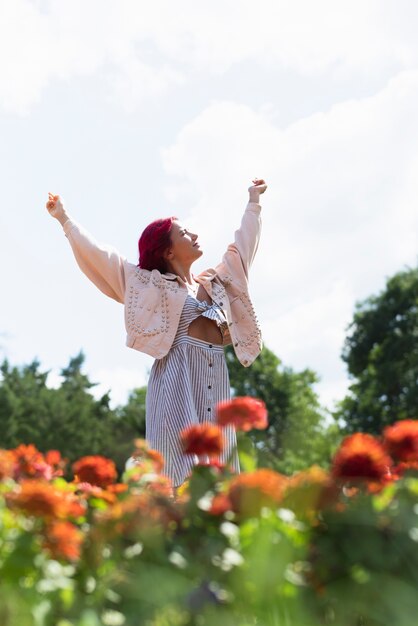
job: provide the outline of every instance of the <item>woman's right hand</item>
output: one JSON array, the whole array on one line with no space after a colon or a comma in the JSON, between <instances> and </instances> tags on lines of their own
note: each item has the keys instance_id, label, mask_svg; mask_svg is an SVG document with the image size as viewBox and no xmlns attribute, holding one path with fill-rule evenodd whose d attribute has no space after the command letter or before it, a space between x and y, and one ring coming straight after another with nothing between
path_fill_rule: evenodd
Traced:
<instances>
[{"instance_id":1,"label":"woman's right hand","mask_svg":"<svg viewBox=\"0 0 418 626\"><path fill-rule=\"evenodd\" d=\"M63 203L59 195L53 195L50 191L48 195L48 200L46 204L46 207L51 216L55 218L62 223L64 220L68 219Z\"/></svg>"}]
</instances>

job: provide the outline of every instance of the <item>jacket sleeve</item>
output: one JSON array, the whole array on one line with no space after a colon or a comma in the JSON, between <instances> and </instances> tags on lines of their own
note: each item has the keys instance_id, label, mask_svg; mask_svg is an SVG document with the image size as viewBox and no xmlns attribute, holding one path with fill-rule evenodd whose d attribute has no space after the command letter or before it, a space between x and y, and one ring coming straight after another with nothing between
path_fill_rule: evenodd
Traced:
<instances>
[{"instance_id":1,"label":"jacket sleeve","mask_svg":"<svg viewBox=\"0 0 418 626\"><path fill-rule=\"evenodd\" d=\"M236 260L239 260L247 280L248 280L248 274L258 248L261 230L261 207L258 203L249 202L242 218L240 228L235 231L235 235L234 242L229 245L223 257L221 265L228 267L232 265L236 265Z\"/></svg>"},{"instance_id":2,"label":"jacket sleeve","mask_svg":"<svg viewBox=\"0 0 418 626\"><path fill-rule=\"evenodd\" d=\"M64 224L63 228L72 248L76 260L80 268L87 277L106 295L120 303L124 303L125 285L125 265L126 261L116 250L109 246L98 243L88 232L75 222L71 220L67 220Z\"/></svg>"}]
</instances>

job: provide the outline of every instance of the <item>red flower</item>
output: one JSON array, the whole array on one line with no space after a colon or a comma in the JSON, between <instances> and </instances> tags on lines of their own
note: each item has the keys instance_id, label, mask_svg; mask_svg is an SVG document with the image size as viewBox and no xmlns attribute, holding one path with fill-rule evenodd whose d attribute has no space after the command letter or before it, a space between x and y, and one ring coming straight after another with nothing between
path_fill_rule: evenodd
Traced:
<instances>
[{"instance_id":1,"label":"red flower","mask_svg":"<svg viewBox=\"0 0 418 626\"><path fill-rule=\"evenodd\" d=\"M392 425L385 428L383 433L384 437L384 444L389 453L396 459L403 462L411 462L418 461L418 420L407 419L399 421Z\"/></svg>"},{"instance_id":2,"label":"red flower","mask_svg":"<svg viewBox=\"0 0 418 626\"><path fill-rule=\"evenodd\" d=\"M271 469L263 468L255 471L237 475L231 481L227 495L233 511L243 516L254 515L258 515L262 507L266 507L279 506L282 501L284 492L288 481L287 477ZM227 504L226 499L223 504Z\"/></svg>"},{"instance_id":3,"label":"red flower","mask_svg":"<svg viewBox=\"0 0 418 626\"><path fill-rule=\"evenodd\" d=\"M181 440L184 453L189 454L216 456L222 452L223 446L223 437L221 429L216 425L207 423L205 424L194 425L182 431L181 436Z\"/></svg>"},{"instance_id":4,"label":"red flower","mask_svg":"<svg viewBox=\"0 0 418 626\"><path fill-rule=\"evenodd\" d=\"M219 516L232 509L232 504L230 500L227 495L222 493L223 494L216 494L212 500L210 508L208 512L213 515Z\"/></svg>"},{"instance_id":5,"label":"red flower","mask_svg":"<svg viewBox=\"0 0 418 626\"><path fill-rule=\"evenodd\" d=\"M395 466L392 470L392 474L395 479L402 477L406 473L412 473L416 476L418 476L418 461L413 461L409 462L402 462Z\"/></svg>"},{"instance_id":6,"label":"red flower","mask_svg":"<svg viewBox=\"0 0 418 626\"><path fill-rule=\"evenodd\" d=\"M262 400L249 397L236 397L229 401L219 403L216 408L217 418L217 423L222 426L232 424L237 430L248 431L254 429L264 429L268 427L267 411L266 406Z\"/></svg>"},{"instance_id":7,"label":"red flower","mask_svg":"<svg viewBox=\"0 0 418 626\"><path fill-rule=\"evenodd\" d=\"M389 469L392 464L392 460L387 454L384 448L377 439L368 434L362 433L357 433L345 438L342 443L333 460L332 473L334 478L345 481L382 481L387 474Z\"/></svg>"},{"instance_id":8,"label":"red flower","mask_svg":"<svg viewBox=\"0 0 418 626\"><path fill-rule=\"evenodd\" d=\"M83 533L72 523L65 521L54 521L46 526L44 540L43 544L45 549L49 552L52 557L56 559L75 560L79 560L81 547L83 540Z\"/></svg>"},{"instance_id":9,"label":"red flower","mask_svg":"<svg viewBox=\"0 0 418 626\"><path fill-rule=\"evenodd\" d=\"M76 477L76 482L86 482L101 487L106 487L115 481L117 477L117 473L115 465L113 461L104 457L99 455L93 456L84 456L73 464L73 471Z\"/></svg>"}]
</instances>

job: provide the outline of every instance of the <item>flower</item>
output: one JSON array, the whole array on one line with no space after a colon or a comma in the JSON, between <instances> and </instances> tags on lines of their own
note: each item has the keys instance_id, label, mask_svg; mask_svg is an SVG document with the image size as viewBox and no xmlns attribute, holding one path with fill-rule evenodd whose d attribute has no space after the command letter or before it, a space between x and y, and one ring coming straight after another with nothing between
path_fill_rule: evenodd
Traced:
<instances>
[{"instance_id":1,"label":"flower","mask_svg":"<svg viewBox=\"0 0 418 626\"><path fill-rule=\"evenodd\" d=\"M164 465L164 459L162 455L156 450L150 448L144 439L138 438L134 440L135 448L134 452L132 453L132 457L136 464L140 464L144 463L153 466L153 470L158 473L162 472Z\"/></svg>"},{"instance_id":2,"label":"flower","mask_svg":"<svg viewBox=\"0 0 418 626\"><path fill-rule=\"evenodd\" d=\"M12 451L15 462L15 479L19 480L22 478L42 478L49 481L53 476L53 472L52 468L45 459L43 454L32 444L27 445L21 444Z\"/></svg>"},{"instance_id":3,"label":"flower","mask_svg":"<svg viewBox=\"0 0 418 626\"><path fill-rule=\"evenodd\" d=\"M190 454L214 456L218 455L222 452L223 446L223 437L221 429L215 424L206 423L206 424L193 425L181 432L181 441L183 448L184 454Z\"/></svg>"},{"instance_id":4,"label":"flower","mask_svg":"<svg viewBox=\"0 0 418 626\"><path fill-rule=\"evenodd\" d=\"M385 428L383 434L385 447L391 456L402 462L410 462L418 461L418 420L407 419L399 421Z\"/></svg>"},{"instance_id":5,"label":"flower","mask_svg":"<svg viewBox=\"0 0 418 626\"><path fill-rule=\"evenodd\" d=\"M28 514L48 518L64 518L68 516L76 516L80 515L84 512L84 508L77 500L72 493L59 489L50 483L32 479L26 479L21 482L17 491L6 494L6 498L8 505L12 508L20 509Z\"/></svg>"},{"instance_id":6,"label":"flower","mask_svg":"<svg viewBox=\"0 0 418 626\"><path fill-rule=\"evenodd\" d=\"M237 475L231 481L226 495L231 505L233 511L238 514L246 516L258 515L262 507L273 507L277 506L281 503L288 480L286 476L267 468L263 468L250 472ZM228 502L224 500L225 506Z\"/></svg>"},{"instance_id":7,"label":"flower","mask_svg":"<svg viewBox=\"0 0 418 626\"><path fill-rule=\"evenodd\" d=\"M83 457L74 463L72 467L77 482L86 482L101 487L106 487L115 481L117 477L117 473L115 465L113 461L102 456L97 455Z\"/></svg>"},{"instance_id":8,"label":"flower","mask_svg":"<svg viewBox=\"0 0 418 626\"><path fill-rule=\"evenodd\" d=\"M334 482L326 471L318 466L315 465L307 469L299 472L289 477L285 492L284 505L301 515L319 510L336 502L339 491Z\"/></svg>"},{"instance_id":9,"label":"flower","mask_svg":"<svg viewBox=\"0 0 418 626\"><path fill-rule=\"evenodd\" d=\"M395 479L402 477L406 473L410 473L416 476L418 475L418 461L412 461L408 462L402 462L395 466L392 470L392 474Z\"/></svg>"},{"instance_id":10,"label":"flower","mask_svg":"<svg viewBox=\"0 0 418 626\"><path fill-rule=\"evenodd\" d=\"M229 424L233 425L237 430L248 431L254 429L264 429L268 427L267 411L265 403L261 400L250 397L236 397L231 400L219 403L216 408L217 422L220 426L225 426Z\"/></svg>"},{"instance_id":11,"label":"flower","mask_svg":"<svg viewBox=\"0 0 418 626\"><path fill-rule=\"evenodd\" d=\"M11 451L0 449L0 480L11 477L14 475L15 462L13 453Z\"/></svg>"},{"instance_id":12,"label":"flower","mask_svg":"<svg viewBox=\"0 0 418 626\"><path fill-rule=\"evenodd\" d=\"M210 507L208 510L209 513L216 516L221 516L226 512L232 510L232 504L227 494L223 493L219 493L214 496L211 503Z\"/></svg>"},{"instance_id":13,"label":"flower","mask_svg":"<svg viewBox=\"0 0 418 626\"><path fill-rule=\"evenodd\" d=\"M365 433L356 433L356 434L346 437L334 457L332 467L332 474L335 479L346 481L382 481L387 474L392 462L385 449L375 437Z\"/></svg>"},{"instance_id":14,"label":"flower","mask_svg":"<svg viewBox=\"0 0 418 626\"><path fill-rule=\"evenodd\" d=\"M50 554L54 559L78 560L80 556L81 546L83 542L83 533L73 524L67 521L53 521L45 527L43 546Z\"/></svg>"}]
</instances>

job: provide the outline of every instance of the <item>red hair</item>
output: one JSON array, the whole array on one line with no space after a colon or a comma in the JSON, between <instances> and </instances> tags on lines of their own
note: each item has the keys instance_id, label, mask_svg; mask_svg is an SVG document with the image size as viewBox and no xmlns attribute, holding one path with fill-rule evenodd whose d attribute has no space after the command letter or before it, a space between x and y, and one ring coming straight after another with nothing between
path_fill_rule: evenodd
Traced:
<instances>
[{"instance_id":1,"label":"red hair","mask_svg":"<svg viewBox=\"0 0 418 626\"><path fill-rule=\"evenodd\" d=\"M168 272L167 262L163 255L171 247L171 232L173 221L177 219L176 217L170 217L168 218L158 219L154 221L145 228L140 237L138 242L139 256L139 261L138 266L143 269L150 270L156 269L162 273Z\"/></svg>"}]
</instances>

